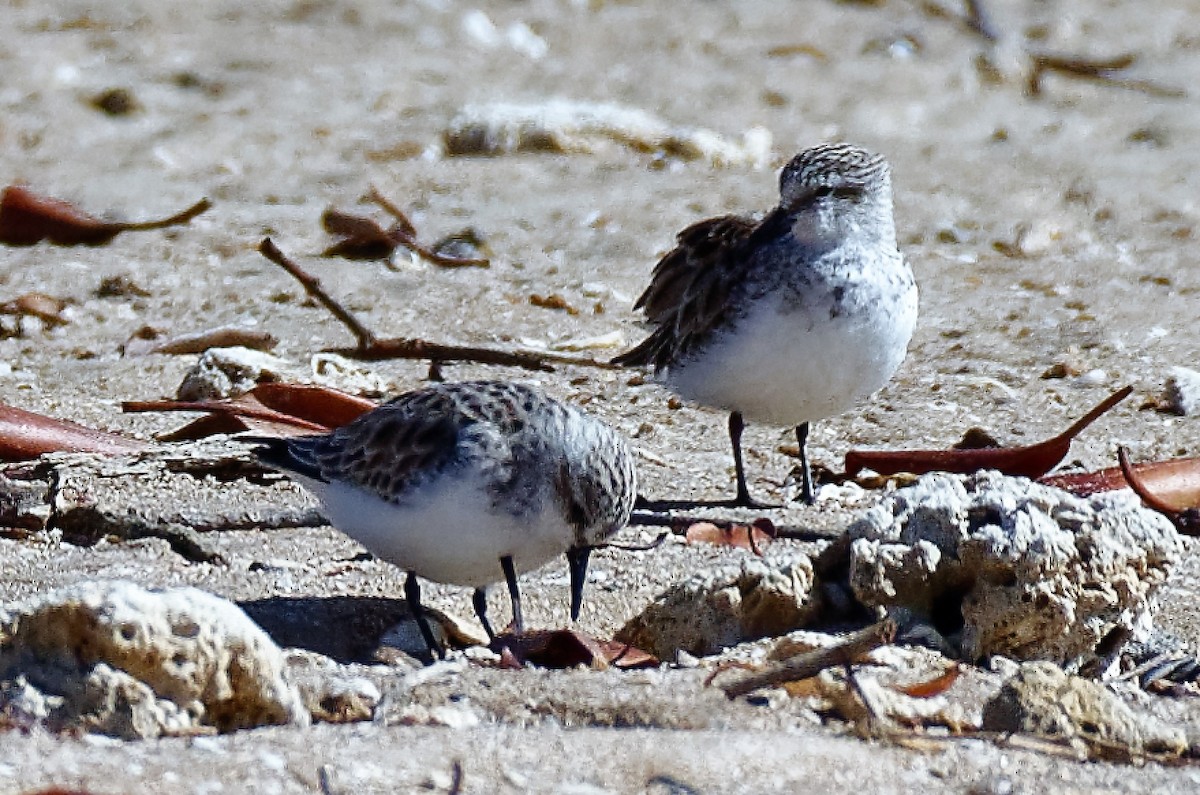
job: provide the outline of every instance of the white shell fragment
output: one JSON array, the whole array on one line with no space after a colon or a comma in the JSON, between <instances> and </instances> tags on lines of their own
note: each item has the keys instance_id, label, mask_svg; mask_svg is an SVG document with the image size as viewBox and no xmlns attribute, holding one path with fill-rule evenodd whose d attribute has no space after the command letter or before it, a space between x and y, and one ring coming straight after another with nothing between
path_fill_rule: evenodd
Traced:
<instances>
[{"instance_id":1,"label":"white shell fragment","mask_svg":"<svg viewBox=\"0 0 1200 795\"><path fill-rule=\"evenodd\" d=\"M771 160L772 135L758 126L745 132L739 141L731 140L714 131L702 128L677 127L640 109L608 104L553 100L545 103L528 105L501 103L466 106L454 117L441 136L445 155L499 155L518 152L594 153L604 149L622 146L638 151L676 159L704 161L714 166L746 166L763 169Z\"/></svg>"}]
</instances>

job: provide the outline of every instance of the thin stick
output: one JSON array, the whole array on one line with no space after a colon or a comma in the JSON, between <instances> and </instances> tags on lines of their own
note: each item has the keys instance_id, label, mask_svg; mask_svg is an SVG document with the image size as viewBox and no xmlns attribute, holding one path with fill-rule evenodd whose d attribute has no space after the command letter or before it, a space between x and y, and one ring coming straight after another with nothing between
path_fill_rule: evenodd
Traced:
<instances>
[{"instance_id":1,"label":"thin stick","mask_svg":"<svg viewBox=\"0 0 1200 795\"><path fill-rule=\"evenodd\" d=\"M360 350L369 348L376 340L374 333L367 328L352 314L328 294L322 287L318 279L307 273L280 251L269 237L261 242L258 250L263 256L283 268L301 284L308 295L318 301L349 329L356 339Z\"/></svg>"},{"instance_id":2,"label":"thin stick","mask_svg":"<svg viewBox=\"0 0 1200 795\"><path fill-rule=\"evenodd\" d=\"M368 194L368 198L379 206L386 212L393 217L405 233L411 236L416 236L416 231L415 227L405 213L396 205L388 199L373 185L371 185Z\"/></svg>"},{"instance_id":3,"label":"thin stick","mask_svg":"<svg viewBox=\"0 0 1200 795\"><path fill-rule=\"evenodd\" d=\"M989 41L997 41L999 37L991 23L989 16L983 4L983 0L965 0L966 10L966 16L965 23L969 29Z\"/></svg>"},{"instance_id":4,"label":"thin stick","mask_svg":"<svg viewBox=\"0 0 1200 795\"><path fill-rule=\"evenodd\" d=\"M877 733L882 725L882 718L880 713L858 679L850 662L844 662L843 667L845 676L849 687L858 697L868 715L866 725L861 727L862 733L867 736L871 736Z\"/></svg>"},{"instance_id":5,"label":"thin stick","mask_svg":"<svg viewBox=\"0 0 1200 795\"><path fill-rule=\"evenodd\" d=\"M1089 58L1048 53L1030 52L1032 67L1027 86L1029 95L1036 96L1041 93L1041 83L1046 72L1054 72L1070 77L1104 83L1115 86L1144 92L1156 96L1172 98L1186 97L1187 92L1183 89L1162 85L1150 80L1121 77L1113 73L1125 70L1136 62L1136 55L1124 54L1107 58Z\"/></svg>"},{"instance_id":6,"label":"thin stick","mask_svg":"<svg viewBox=\"0 0 1200 795\"><path fill-rule=\"evenodd\" d=\"M852 664L871 651L894 641L897 629L895 620L886 619L851 634L837 645L796 655L769 669L743 678L721 688L730 700L747 694L759 689L808 678L816 675L827 668Z\"/></svg>"},{"instance_id":7,"label":"thin stick","mask_svg":"<svg viewBox=\"0 0 1200 795\"><path fill-rule=\"evenodd\" d=\"M166 218L141 222L123 222L117 225L124 231L140 231L157 229L184 224L211 208L212 203L209 199L205 198L190 207L180 212Z\"/></svg>"},{"instance_id":8,"label":"thin stick","mask_svg":"<svg viewBox=\"0 0 1200 795\"><path fill-rule=\"evenodd\" d=\"M351 349L335 348L330 351L364 361L375 361L391 359L426 359L440 363L466 361L484 364L514 366L536 371L551 372L555 370L551 363L606 369L619 369L608 362L533 351L508 351L472 346L462 346L433 342L418 338L401 338L374 339L369 346Z\"/></svg>"}]
</instances>

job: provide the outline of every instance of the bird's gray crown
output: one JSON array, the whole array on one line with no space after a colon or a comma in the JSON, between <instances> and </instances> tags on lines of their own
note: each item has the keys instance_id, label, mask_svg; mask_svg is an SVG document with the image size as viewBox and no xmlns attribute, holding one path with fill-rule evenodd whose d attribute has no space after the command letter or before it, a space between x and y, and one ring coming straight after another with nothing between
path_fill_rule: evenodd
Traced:
<instances>
[{"instance_id":1,"label":"bird's gray crown","mask_svg":"<svg viewBox=\"0 0 1200 795\"><path fill-rule=\"evenodd\" d=\"M829 143L811 147L799 153L785 166L780 175L780 191L783 196L822 187L853 187L867 190L876 184L882 185L889 181L889 165L883 157L847 143Z\"/></svg>"}]
</instances>

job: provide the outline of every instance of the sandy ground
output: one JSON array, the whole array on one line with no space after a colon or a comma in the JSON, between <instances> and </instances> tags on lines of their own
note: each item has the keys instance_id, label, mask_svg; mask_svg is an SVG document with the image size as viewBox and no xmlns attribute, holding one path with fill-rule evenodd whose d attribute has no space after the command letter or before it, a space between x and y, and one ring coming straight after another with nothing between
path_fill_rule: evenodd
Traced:
<instances>
[{"instance_id":1,"label":"sandy ground","mask_svg":"<svg viewBox=\"0 0 1200 795\"><path fill-rule=\"evenodd\" d=\"M1066 465L1111 466L1121 444L1137 459L1199 454L1198 422L1141 409L1174 367L1197 362L1195 238L1198 115L1195 100L1048 74L1037 97L1025 91L1033 51L1105 57L1136 53L1127 77L1191 91L1200 79L1200 13L1191 3L989 2L996 44L918 2L818 3L453 2L27 3L0 4L0 178L132 219L166 214L208 195L216 207L184 229L122 236L103 248L0 248L0 300L34 290L74 299L69 325L0 339L0 399L25 408L146 436L178 425L178 417L119 414L119 401L172 395L194 356L120 357L119 346L143 324L180 334L226 324L256 325L281 339L276 353L302 364L321 347L350 344L350 336L253 249L266 234L313 271L378 333L477 344L534 346L619 332L629 344L644 334L630 305L680 228L715 213L765 211L776 198L774 166L817 140L848 139L885 153L893 164L898 230L922 290L921 323L897 379L858 412L816 425L811 443L817 461L836 470L850 446L946 446L975 424L1014 444L1053 434L1123 383L1136 395L1083 435ZM453 759L466 770L466 791L628 792L945 791L1180 791L1194 787L1195 770L1087 765L969 742L929 755L864 743L811 725L761 729L731 718L728 731L623 730L502 723L458 729L374 725L252 732L227 737L131 744L9 733L0 737L0 793L56 783L102 792L242 792L307 792L446 791ZM399 598L400 576L384 564L353 559L358 548L329 529L213 534L230 567L188 564L157 541L75 548L48 537L3 542L5 601L82 577L126 576L147 584L194 584L242 601L335 596ZM772 133L774 158L766 169L659 158L614 146L595 153L442 158L429 154L455 113L472 103L556 100L615 103L735 139L756 126ZM570 368L533 377L551 394L582 404L637 439L645 494L717 498L732 488L723 415L688 405L670 409L667 391L617 372ZM329 204L352 210L371 184L406 208L427 241L471 226L492 250L492 268L448 270L401 258L394 267L313 257L330 242L317 221ZM597 559L583 629L610 633L671 581L724 552L674 546L658 555L605 553ZM753 426L746 435L754 491L776 499L793 461L778 450L792 439L786 429ZM539 626L565 621L565 572L556 566L526 577L527 617ZM1196 641L1196 564L1187 560L1165 590L1163 624ZM834 533L850 515L835 499L817 509L789 508L779 520ZM210 500L305 500L285 483L262 489L209 483ZM373 364L392 392L422 383L423 362ZM127 89L138 108L118 117L97 110L91 99L109 89ZM102 278L126 275L148 295L97 298ZM532 377L516 370L454 365L447 377ZM468 614L466 592L431 587L433 605ZM531 293L559 293L579 315L530 305ZM1051 381L1040 376L1056 363L1079 374Z\"/></svg>"}]
</instances>

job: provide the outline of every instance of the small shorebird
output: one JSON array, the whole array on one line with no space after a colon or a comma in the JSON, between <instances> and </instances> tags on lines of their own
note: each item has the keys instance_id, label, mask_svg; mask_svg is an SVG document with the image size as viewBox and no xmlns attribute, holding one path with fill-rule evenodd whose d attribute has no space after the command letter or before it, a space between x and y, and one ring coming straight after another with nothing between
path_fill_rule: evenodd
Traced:
<instances>
[{"instance_id":1,"label":"small shorebird","mask_svg":"<svg viewBox=\"0 0 1200 795\"><path fill-rule=\"evenodd\" d=\"M918 294L912 273L896 245L889 166L883 157L845 143L812 146L796 155L780 173L780 204L760 221L729 215L698 222L679 233L676 247L656 265L650 284L635 304L657 328L639 345L614 359L615 364L653 366L656 375L679 394L701 404L727 410L737 481L736 506L755 506L747 488L740 442L745 419L795 427L802 465L804 501L812 505L814 496L806 445L810 422L842 413L887 383L903 359L917 319Z\"/></svg>"},{"instance_id":2,"label":"small shorebird","mask_svg":"<svg viewBox=\"0 0 1200 795\"><path fill-rule=\"evenodd\" d=\"M628 522L637 490L633 455L620 434L602 422L522 384L497 380L432 385L403 395L327 434L286 439L253 438L257 456L267 465L290 474L318 497L331 524L379 557L406 570L405 597L432 655L441 651L420 604L419 576L438 582L475 587L473 606L490 639L496 637L486 616L486 585L504 579L511 597L514 631L523 631L517 576L565 553L569 564L572 620L578 619L590 550Z\"/></svg>"}]
</instances>

